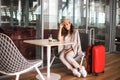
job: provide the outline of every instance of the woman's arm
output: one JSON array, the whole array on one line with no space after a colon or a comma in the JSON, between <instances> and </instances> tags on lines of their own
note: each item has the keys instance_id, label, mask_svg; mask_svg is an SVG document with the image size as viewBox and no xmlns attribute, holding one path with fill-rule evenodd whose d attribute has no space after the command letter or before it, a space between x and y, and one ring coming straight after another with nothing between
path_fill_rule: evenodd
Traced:
<instances>
[{"instance_id":1,"label":"woman's arm","mask_svg":"<svg viewBox=\"0 0 120 80\"><path fill-rule=\"evenodd\" d=\"M61 41L63 40L62 31L62 29L64 25L62 22L59 27L58 36L58 40Z\"/></svg>"}]
</instances>

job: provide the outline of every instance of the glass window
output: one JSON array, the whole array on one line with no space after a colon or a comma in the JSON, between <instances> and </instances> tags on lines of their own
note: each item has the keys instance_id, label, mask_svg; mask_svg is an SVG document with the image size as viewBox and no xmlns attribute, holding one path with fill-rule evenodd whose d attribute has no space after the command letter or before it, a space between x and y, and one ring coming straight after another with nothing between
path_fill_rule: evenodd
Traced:
<instances>
[{"instance_id":1,"label":"glass window","mask_svg":"<svg viewBox=\"0 0 120 80\"><path fill-rule=\"evenodd\" d=\"M116 7L116 25L119 26L120 26L120 1L118 0L117 0L116 4L117 2Z\"/></svg>"},{"instance_id":2,"label":"glass window","mask_svg":"<svg viewBox=\"0 0 120 80\"><path fill-rule=\"evenodd\" d=\"M61 0L61 3L59 0L58 5L59 3L58 10L58 17L59 21L58 22L60 23L62 18L67 18L71 19L72 23L74 24L76 28L80 28L78 27L82 25L85 24L85 21L83 24L83 14L85 14L85 8L84 11L82 6L83 2L82 4L83 1L79 0Z\"/></svg>"},{"instance_id":3,"label":"glass window","mask_svg":"<svg viewBox=\"0 0 120 80\"><path fill-rule=\"evenodd\" d=\"M116 24L115 22L116 28L116 32L115 39L116 51L119 51L120 53L120 31L119 33L120 29L120 0L116 0Z\"/></svg>"},{"instance_id":4,"label":"glass window","mask_svg":"<svg viewBox=\"0 0 120 80\"><path fill-rule=\"evenodd\" d=\"M27 27L36 27L36 20L39 18L38 15L41 15L41 6L39 1L37 0L16 0L18 1L14 0L1 0L1 5L0 10L1 14L0 12L1 18L1 25L8 25L15 26L15 25ZM48 12L48 1L46 0L44 0L44 6L43 4L44 8L44 13L46 18L46 15L49 15L47 14Z\"/></svg>"},{"instance_id":5,"label":"glass window","mask_svg":"<svg viewBox=\"0 0 120 80\"><path fill-rule=\"evenodd\" d=\"M105 35L106 23L105 25L106 22L105 21L106 17L105 16L107 15L106 10L107 10L107 6L105 0L100 1L102 0L90 0L89 5L90 5L89 10L89 27L94 28L95 28L95 34L96 40L104 43L105 39Z\"/></svg>"}]
</instances>

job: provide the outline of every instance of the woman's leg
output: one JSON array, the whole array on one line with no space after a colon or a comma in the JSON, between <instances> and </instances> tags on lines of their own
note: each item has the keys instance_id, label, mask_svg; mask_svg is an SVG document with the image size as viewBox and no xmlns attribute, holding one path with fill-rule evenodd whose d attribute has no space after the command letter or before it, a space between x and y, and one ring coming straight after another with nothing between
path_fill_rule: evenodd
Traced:
<instances>
[{"instance_id":1,"label":"woman's leg","mask_svg":"<svg viewBox=\"0 0 120 80\"><path fill-rule=\"evenodd\" d=\"M87 71L86 71L84 66L82 66L79 64L78 63L75 59L74 60L75 55L73 51L70 51L67 55L66 53L66 57L67 61L70 61L68 62L76 68L80 70L79 71L82 75L84 77L88 76L87 75Z\"/></svg>"},{"instance_id":2,"label":"woman's leg","mask_svg":"<svg viewBox=\"0 0 120 80\"><path fill-rule=\"evenodd\" d=\"M68 69L72 71L72 72L75 76L80 77L82 75L76 70L78 69L74 69L69 62L65 59L65 55L64 51L59 55L61 56L59 56L61 61L62 61L64 65L66 65ZM68 52L68 54L69 54L69 53Z\"/></svg>"},{"instance_id":3,"label":"woman's leg","mask_svg":"<svg viewBox=\"0 0 120 80\"><path fill-rule=\"evenodd\" d=\"M62 62L67 68L71 70L72 69L72 65L71 67L70 63L67 63L69 62L65 59L65 55L64 51L62 52L61 52L59 57Z\"/></svg>"},{"instance_id":4,"label":"woman's leg","mask_svg":"<svg viewBox=\"0 0 120 80\"><path fill-rule=\"evenodd\" d=\"M66 54L66 57L67 61L70 61L68 62L76 68L79 68L80 66L76 60L74 59L75 55L76 54L72 51L70 51L70 52Z\"/></svg>"}]
</instances>

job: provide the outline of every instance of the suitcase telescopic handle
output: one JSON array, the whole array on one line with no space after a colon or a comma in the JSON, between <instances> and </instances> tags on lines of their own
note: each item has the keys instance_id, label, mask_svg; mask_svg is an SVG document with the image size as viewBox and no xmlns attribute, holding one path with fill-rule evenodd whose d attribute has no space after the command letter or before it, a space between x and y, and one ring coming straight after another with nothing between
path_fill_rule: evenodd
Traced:
<instances>
[{"instance_id":1,"label":"suitcase telescopic handle","mask_svg":"<svg viewBox=\"0 0 120 80\"><path fill-rule=\"evenodd\" d=\"M95 29L94 28L90 28L89 33L89 45L93 45L95 40Z\"/></svg>"}]
</instances>

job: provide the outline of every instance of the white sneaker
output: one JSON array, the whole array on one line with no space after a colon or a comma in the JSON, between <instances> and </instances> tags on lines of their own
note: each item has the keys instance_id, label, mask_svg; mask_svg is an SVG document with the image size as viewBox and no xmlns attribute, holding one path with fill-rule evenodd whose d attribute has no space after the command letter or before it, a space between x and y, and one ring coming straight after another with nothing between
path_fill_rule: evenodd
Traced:
<instances>
[{"instance_id":1,"label":"white sneaker","mask_svg":"<svg viewBox=\"0 0 120 80\"><path fill-rule=\"evenodd\" d=\"M80 71L81 75L84 77L88 76L87 75L87 71L86 71L84 66L83 65Z\"/></svg>"},{"instance_id":2,"label":"white sneaker","mask_svg":"<svg viewBox=\"0 0 120 80\"><path fill-rule=\"evenodd\" d=\"M78 69L74 69L73 71L73 75L79 77L81 76L81 72L80 74L77 70Z\"/></svg>"}]
</instances>

